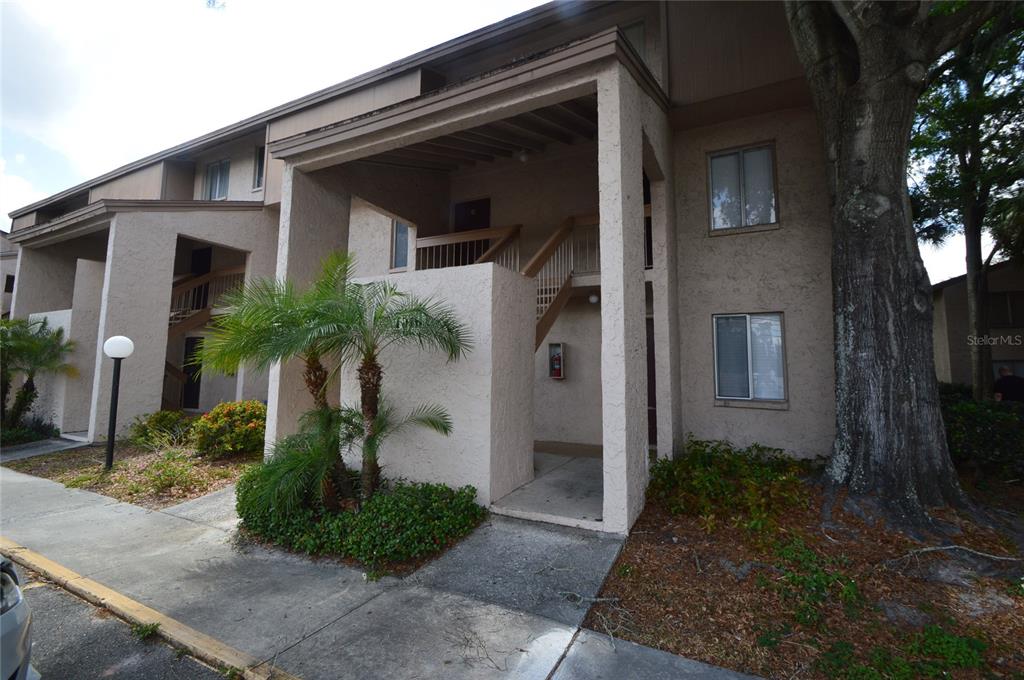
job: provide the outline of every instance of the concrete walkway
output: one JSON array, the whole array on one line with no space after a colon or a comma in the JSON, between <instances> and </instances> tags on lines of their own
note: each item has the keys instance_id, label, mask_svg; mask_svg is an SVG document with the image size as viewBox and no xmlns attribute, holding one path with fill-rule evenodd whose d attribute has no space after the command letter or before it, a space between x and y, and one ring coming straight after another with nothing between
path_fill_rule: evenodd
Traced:
<instances>
[{"instance_id":1,"label":"concrete walkway","mask_svg":"<svg viewBox=\"0 0 1024 680\"><path fill-rule=\"evenodd\" d=\"M526 678L570 680L585 678L736 678L745 677L658 651L578 629L586 610L567 601L563 593L594 597L622 545L619 538L495 517L453 549L408 578L367 581L359 570L327 560L312 560L238 541L231 488L160 511L152 511L5 469L0 472L0 534L219 640L307 680L345 678Z\"/></svg>"},{"instance_id":2,"label":"concrete walkway","mask_svg":"<svg viewBox=\"0 0 1024 680\"><path fill-rule=\"evenodd\" d=\"M0 463L4 463L62 451L75 449L90 445L84 442L62 438L54 438L44 440L0 448Z\"/></svg>"}]
</instances>

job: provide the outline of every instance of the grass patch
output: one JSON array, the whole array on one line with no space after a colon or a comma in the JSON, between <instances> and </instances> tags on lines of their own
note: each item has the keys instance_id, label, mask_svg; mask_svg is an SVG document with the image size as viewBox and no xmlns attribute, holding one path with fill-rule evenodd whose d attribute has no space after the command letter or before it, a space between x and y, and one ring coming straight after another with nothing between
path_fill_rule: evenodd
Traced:
<instances>
[{"instance_id":1,"label":"grass patch","mask_svg":"<svg viewBox=\"0 0 1024 680\"><path fill-rule=\"evenodd\" d=\"M158 509L209 493L235 481L245 468L260 458L259 453L236 456L214 460L197 456L191 449L175 446L155 450L134 445L119 444L115 451L115 462L112 470L104 471L105 448L101 446L77 449L5 463L10 469L56 481L68 487L88 490L152 509Z\"/></svg>"},{"instance_id":2,"label":"grass patch","mask_svg":"<svg viewBox=\"0 0 1024 680\"><path fill-rule=\"evenodd\" d=\"M156 636L159 631L160 625L159 623L154 622L145 624L139 623L133 623L130 627L131 633L134 638L139 641L146 641Z\"/></svg>"}]
</instances>

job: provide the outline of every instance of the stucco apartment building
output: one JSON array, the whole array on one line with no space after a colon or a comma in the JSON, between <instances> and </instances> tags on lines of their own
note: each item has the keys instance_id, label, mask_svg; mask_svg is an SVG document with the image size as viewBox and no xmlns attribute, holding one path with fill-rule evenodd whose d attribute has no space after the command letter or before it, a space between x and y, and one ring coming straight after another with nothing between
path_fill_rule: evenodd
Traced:
<instances>
[{"instance_id":1,"label":"stucco apartment building","mask_svg":"<svg viewBox=\"0 0 1024 680\"><path fill-rule=\"evenodd\" d=\"M14 288L18 253L18 248L7 239L6 235L0 233L0 280L3 284L3 291L0 297L0 318L8 318L10 314Z\"/></svg>"},{"instance_id":2,"label":"stucco apartment building","mask_svg":"<svg viewBox=\"0 0 1024 680\"><path fill-rule=\"evenodd\" d=\"M989 340L992 357L991 371L996 378L1000 367L1008 367L1017 375L1024 377L1024 270L1019 263L1006 261L992 265L988 275L989 292L987 301L990 326ZM970 385L972 381L970 357L972 339L969 332L967 304L966 276L959 276L934 284L933 289L934 320L933 339L937 377L940 381Z\"/></svg>"},{"instance_id":3,"label":"stucco apartment building","mask_svg":"<svg viewBox=\"0 0 1024 680\"><path fill-rule=\"evenodd\" d=\"M354 253L360 278L390 277L404 291L445 300L470 327L475 349L457 364L413 350L387 353L384 391L397 407L429 401L447 406L455 421L450 439L419 433L396 436L381 455L388 475L476 486L479 500L499 512L613 532L626 532L642 508L650 458L677 452L687 435L779 446L798 456L826 455L833 439L833 366L828 201L819 131L780 2L589 2L545 5L157 154L12 213L12 240L21 247L13 314L54 316L78 343L75 356L82 377L55 388L47 406L63 429L94 440L106 424L110 369L100 349L102 338L121 333L135 339L136 353L124 364L120 422L171 405L202 409L224 398L267 398L267 442L295 430L298 416L310 407L297 363L225 378L204 374L197 386L181 368L227 289L253 277L274 276L301 284L313 277L324 254L335 249ZM347 401L357 396L353 377L342 375L337 397Z\"/></svg>"}]
</instances>

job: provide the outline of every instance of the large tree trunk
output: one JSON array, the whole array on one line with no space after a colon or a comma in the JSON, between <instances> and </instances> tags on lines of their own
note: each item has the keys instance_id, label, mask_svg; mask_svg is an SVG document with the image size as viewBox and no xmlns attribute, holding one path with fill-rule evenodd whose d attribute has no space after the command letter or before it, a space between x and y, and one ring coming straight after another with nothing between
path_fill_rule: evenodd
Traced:
<instances>
[{"instance_id":1,"label":"large tree trunk","mask_svg":"<svg viewBox=\"0 0 1024 680\"><path fill-rule=\"evenodd\" d=\"M380 476L380 468L375 451L365 444L373 437L379 410L380 393L383 376L383 371L375 356L371 355L363 359L358 369L358 375L360 386L361 408L364 424L364 440L361 475L361 488L363 501L368 500L376 490Z\"/></svg>"},{"instance_id":2,"label":"large tree trunk","mask_svg":"<svg viewBox=\"0 0 1024 680\"><path fill-rule=\"evenodd\" d=\"M939 31L964 31L963 21L933 24L925 7L909 3L821 3L788 1L787 14L797 51L805 68L824 137L831 205L836 397L836 437L827 470L827 479L857 495L874 496L891 522L910 529L929 525L928 506L967 504L948 453L939 402L932 343L932 289L918 250L906 186L906 163L910 132L928 69L943 44L929 45Z\"/></svg>"}]
</instances>

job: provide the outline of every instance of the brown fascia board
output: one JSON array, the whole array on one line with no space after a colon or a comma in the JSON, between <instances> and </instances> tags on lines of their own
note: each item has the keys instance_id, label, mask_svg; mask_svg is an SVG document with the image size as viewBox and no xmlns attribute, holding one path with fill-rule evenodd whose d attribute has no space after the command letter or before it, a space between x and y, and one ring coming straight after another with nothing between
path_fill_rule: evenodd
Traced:
<instances>
[{"instance_id":1,"label":"brown fascia board","mask_svg":"<svg viewBox=\"0 0 1024 680\"><path fill-rule=\"evenodd\" d=\"M610 4L610 0L599 2L588 2L580 0L553 2L534 8L350 79L294 100L165 150L140 159L36 202L17 209L7 215L12 219L70 197L127 173L155 163L252 133L275 119L335 98L412 68L416 68L440 60L451 58L462 52L471 52L481 47L509 40L521 33L530 31L535 25L574 14L582 14Z\"/></svg>"},{"instance_id":2,"label":"brown fascia board","mask_svg":"<svg viewBox=\"0 0 1024 680\"><path fill-rule=\"evenodd\" d=\"M141 212L146 211L159 212L212 211L241 211L262 210L266 206L260 201L218 201L102 199L47 222L18 230L7 235L9 242L20 244L59 231L63 231L75 227L88 227L107 220L118 212Z\"/></svg>"},{"instance_id":3,"label":"brown fascia board","mask_svg":"<svg viewBox=\"0 0 1024 680\"><path fill-rule=\"evenodd\" d=\"M272 156L278 159L287 159L324 146L340 142L446 109L465 101L491 95L504 89L503 82L520 82L522 74L529 73L536 81L585 64L612 57L618 58L646 92L667 112L670 100L635 51L617 28L610 28L586 38L563 45L467 81L460 82L449 87L311 131L298 134L272 142L269 146Z\"/></svg>"}]
</instances>

